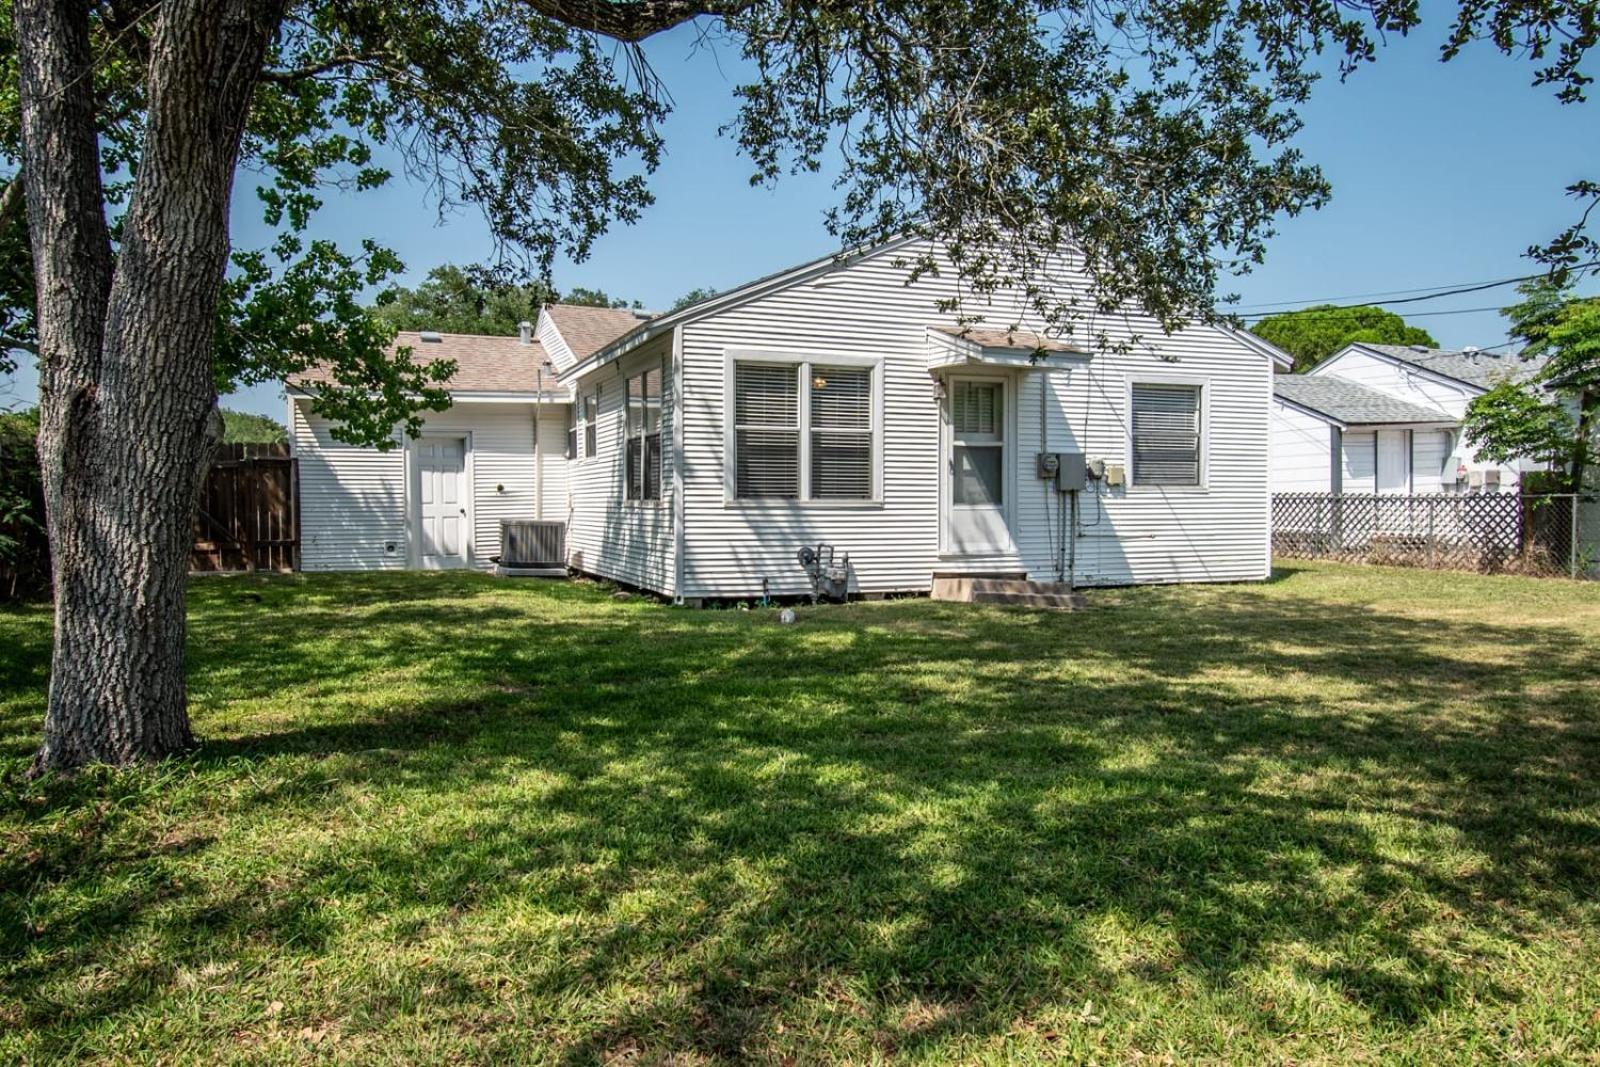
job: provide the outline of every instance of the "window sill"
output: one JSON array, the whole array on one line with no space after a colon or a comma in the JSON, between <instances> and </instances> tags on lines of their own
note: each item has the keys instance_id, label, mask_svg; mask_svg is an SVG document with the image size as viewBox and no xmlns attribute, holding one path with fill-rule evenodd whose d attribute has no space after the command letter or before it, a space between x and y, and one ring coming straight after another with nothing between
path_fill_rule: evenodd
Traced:
<instances>
[{"instance_id":1,"label":"window sill","mask_svg":"<svg viewBox=\"0 0 1600 1067\"><path fill-rule=\"evenodd\" d=\"M1189 486L1134 485L1130 484L1125 487L1125 491L1131 495L1158 495L1196 496L1209 495L1210 489L1208 485Z\"/></svg>"},{"instance_id":2,"label":"window sill","mask_svg":"<svg viewBox=\"0 0 1600 1067\"><path fill-rule=\"evenodd\" d=\"M618 504L625 509L648 510L657 510L667 507L671 501L665 498L658 498L654 499L618 499Z\"/></svg>"},{"instance_id":3,"label":"window sill","mask_svg":"<svg viewBox=\"0 0 1600 1067\"><path fill-rule=\"evenodd\" d=\"M724 500L723 508L727 510L736 510L782 512L796 510L880 510L885 506L882 500L835 500L823 499L801 500L763 499L739 499Z\"/></svg>"}]
</instances>

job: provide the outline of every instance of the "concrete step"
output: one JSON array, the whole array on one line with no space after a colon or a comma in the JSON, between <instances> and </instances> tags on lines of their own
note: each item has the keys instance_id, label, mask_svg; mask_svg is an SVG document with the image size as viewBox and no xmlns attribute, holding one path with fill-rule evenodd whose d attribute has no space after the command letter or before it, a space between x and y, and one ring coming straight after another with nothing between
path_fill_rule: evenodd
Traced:
<instances>
[{"instance_id":1,"label":"concrete step","mask_svg":"<svg viewBox=\"0 0 1600 1067\"><path fill-rule=\"evenodd\" d=\"M1050 610L1075 610L1084 607L1083 598L1064 583L1032 581L1010 577L941 575L934 579L933 599L1018 606Z\"/></svg>"}]
</instances>

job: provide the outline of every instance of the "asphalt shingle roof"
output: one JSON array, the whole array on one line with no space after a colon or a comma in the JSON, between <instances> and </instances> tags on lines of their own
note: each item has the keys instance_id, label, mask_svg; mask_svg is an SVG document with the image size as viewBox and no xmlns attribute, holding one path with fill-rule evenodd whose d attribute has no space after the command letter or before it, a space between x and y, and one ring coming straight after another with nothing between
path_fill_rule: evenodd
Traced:
<instances>
[{"instance_id":1,"label":"asphalt shingle roof","mask_svg":"<svg viewBox=\"0 0 1600 1067\"><path fill-rule=\"evenodd\" d=\"M524 345L518 337L442 334L438 342L424 342L417 332L399 332L394 347L410 347L412 361L422 364L438 359L455 360L458 368L445 385L451 392L504 392L525 393L557 388L555 373L542 346L535 340ZM295 377L290 384L313 386L333 380L327 368L319 366Z\"/></svg>"},{"instance_id":2,"label":"asphalt shingle roof","mask_svg":"<svg viewBox=\"0 0 1600 1067\"><path fill-rule=\"evenodd\" d=\"M577 360L581 361L607 345L644 324L646 320L632 310L561 304L547 306L546 311Z\"/></svg>"},{"instance_id":3,"label":"asphalt shingle roof","mask_svg":"<svg viewBox=\"0 0 1600 1067\"><path fill-rule=\"evenodd\" d=\"M1334 375L1295 375L1277 374L1274 378L1274 390L1277 396L1346 424L1404 424L1453 422L1450 417L1438 410L1411 403Z\"/></svg>"},{"instance_id":4,"label":"asphalt shingle roof","mask_svg":"<svg viewBox=\"0 0 1600 1067\"><path fill-rule=\"evenodd\" d=\"M1360 346L1425 369L1487 390L1506 378L1521 379L1537 369L1540 361L1524 361L1514 354L1482 351L1446 350L1399 345L1369 344L1363 342Z\"/></svg>"}]
</instances>

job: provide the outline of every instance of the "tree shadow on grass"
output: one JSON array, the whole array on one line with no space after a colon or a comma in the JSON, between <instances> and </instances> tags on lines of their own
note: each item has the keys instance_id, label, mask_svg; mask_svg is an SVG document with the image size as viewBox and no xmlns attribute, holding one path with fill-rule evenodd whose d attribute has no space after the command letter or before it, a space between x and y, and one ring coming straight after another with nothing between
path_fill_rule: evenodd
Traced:
<instances>
[{"instance_id":1,"label":"tree shadow on grass","mask_svg":"<svg viewBox=\"0 0 1600 1067\"><path fill-rule=\"evenodd\" d=\"M256 959L337 957L352 929L391 946L445 946L380 969L341 1007L366 1021L414 1013L422 989L432 1018L484 1026L477 1049L508 1054L531 1037L558 1042L570 1063L626 1052L742 1058L786 1047L796 1026L872 1042L857 1053L928 1053L1134 987L1157 996L1219 995L1240 1026L1271 1035L1294 1027L1228 992L1271 965L1288 966L1376 1025L1408 1027L1469 1003L1514 1001L1523 992L1437 946L1462 932L1511 947L1547 936L1553 924L1587 922L1600 845L1581 813L1600 799L1592 643L1569 631L1541 632L1536 647L1520 628L1380 615L1349 604L1276 598L1245 588L1207 596L1136 590L1082 615L1040 615L916 602L806 611L799 627L775 627L766 615L687 613L556 586L506 591L467 580L426 585L356 582L354 599L315 584L260 587L283 625L257 633L261 604L197 603L193 684L198 704L289 700L296 724L259 732L227 717L189 767L201 781L261 778L223 800L223 836L192 851L220 849L230 824L326 822L341 828L204 895L167 884L110 912L55 914L0 984L52 1043L164 993L163 974L204 965L226 946L251 946ZM193 853L143 857L70 844L7 870L37 891L150 867L178 870ZM26 994L85 966L109 967L117 979L69 1002ZM118 945L135 931L158 946L159 966L113 966ZM598 1006L530 1027L522 1013L588 997ZM400 702L362 703L391 677L411 679ZM1490 647L1505 658L1492 669L1475 657Z\"/></svg>"}]
</instances>

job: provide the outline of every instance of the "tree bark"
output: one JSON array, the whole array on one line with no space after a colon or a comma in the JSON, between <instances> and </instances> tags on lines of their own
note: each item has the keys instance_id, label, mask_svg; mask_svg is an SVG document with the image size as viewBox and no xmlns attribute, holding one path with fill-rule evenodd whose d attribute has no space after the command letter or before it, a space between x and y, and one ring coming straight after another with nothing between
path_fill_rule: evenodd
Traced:
<instances>
[{"instance_id":1,"label":"tree bark","mask_svg":"<svg viewBox=\"0 0 1600 1067\"><path fill-rule=\"evenodd\" d=\"M40 450L55 587L56 633L43 742L35 770L160 758L192 747L184 676L185 586L193 513L201 480L220 435L212 360L217 305L228 249L228 210L243 125L268 46L282 16L283 0L168 0L161 7L151 45L148 76L149 119L139 172L113 261L99 171L87 6L66 0L19 0L15 8L21 60L24 173L38 290L41 431Z\"/></svg>"}]
</instances>

